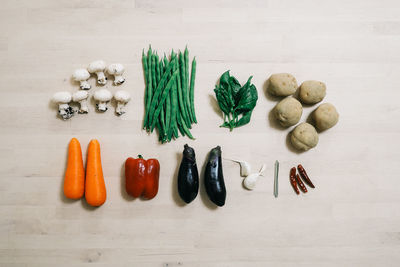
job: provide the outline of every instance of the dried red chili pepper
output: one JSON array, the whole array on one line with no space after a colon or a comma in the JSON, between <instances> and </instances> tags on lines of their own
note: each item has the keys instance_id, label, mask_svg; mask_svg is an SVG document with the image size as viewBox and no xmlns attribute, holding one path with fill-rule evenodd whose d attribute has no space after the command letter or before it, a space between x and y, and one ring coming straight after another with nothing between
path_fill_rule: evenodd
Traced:
<instances>
[{"instance_id":1,"label":"dried red chili pepper","mask_svg":"<svg viewBox=\"0 0 400 267\"><path fill-rule=\"evenodd\" d=\"M156 196L158 191L159 179L160 165L157 159L151 159L145 160L140 154L137 159L132 158L128 158L125 163L126 190L128 194L136 198L141 196L146 199L151 199Z\"/></svg>"},{"instance_id":2,"label":"dried red chili pepper","mask_svg":"<svg viewBox=\"0 0 400 267\"><path fill-rule=\"evenodd\" d=\"M315 187L311 181L305 170L301 164L300 164L296 167L298 168L298 172L299 172L302 178L306 184L313 188L315 188Z\"/></svg>"},{"instance_id":3,"label":"dried red chili pepper","mask_svg":"<svg viewBox=\"0 0 400 267\"><path fill-rule=\"evenodd\" d=\"M296 178L296 169L294 166L292 169L291 167L290 174L290 181L292 186L296 193L297 194L301 193L300 192L297 186L296 180L295 176Z\"/></svg>"},{"instance_id":4,"label":"dried red chili pepper","mask_svg":"<svg viewBox=\"0 0 400 267\"><path fill-rule=\"evenodd\" d=\"M307 190L305 186L301 180L299 174L297 174L296 177L297 182L299 185L299 186L304 193L307 193Z\"/></svg>"}]
</instances>

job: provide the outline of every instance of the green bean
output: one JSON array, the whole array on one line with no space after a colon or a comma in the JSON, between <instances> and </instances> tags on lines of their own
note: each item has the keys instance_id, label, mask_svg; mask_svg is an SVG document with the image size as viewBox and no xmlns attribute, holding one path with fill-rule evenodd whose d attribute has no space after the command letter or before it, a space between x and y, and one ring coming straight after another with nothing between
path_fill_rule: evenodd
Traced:
<instances>
[{"instance_id":1,"label":"green bean","mask_svg":"<svg viewBox=\"0 0 400 267\"><path fill-rule=\"evenodd\" d=\"M167 65L168 67L169 62L165 54L164 55L164 60L163 58L164 67L166 68Z\"/></svg>"},{"instance_id":2,"label":"green bean","mask_svg":"<svg viewBox=\"0 0 400 267\"><path fill-rule=\"evenodd\" d=\"M185 120L182 119L181 121L181 114L180 114L178 119L177 122L177 127L182 136L185 136L186 135L182 125L182 122L180 122Z\"/></svg>"},{"instance_id":3,"label":"green bean","mask_svg":"<svg viewBox=\"0 0 400 267\"><path fill-rule=\"evenodd\" d=\"M166 130L168 134L170 131L170 127L171 127L170 123L171 119L171 94L172 96L171 89L168 95L167 94L166 103L166 107L165 112L166 112L165 116Z\"/></svg>"},{"instance_id":4,"label":"green bean","mask_svg":"<svg viewBox=\"0 0 400 267\"><path fill-rule=\"evenodd\" d=\"M159 103L159 95L161 94L162 90L163 87L164 89L164 84L167 79L168 75L173 67L173 66L175 63L174 62L170 62L166 68L166 70L162 76L160 82L155 90L153 98L150 105L149 120L148 118L149 125L152 125L153 123L154 113L157 105L161 105Z\"/></svg>"},{"instance_id":5,"label":"green bean","mask_svg":"<svg viewBox=\"0 0 400 267\"><path fill-rule=\"evenodd\" d=\"M165 135L167 131L168 127L167 129L165 118L165 105L162 105L161 110L159 116L160 122L161 120L161 125L163 129L163 135Z\"/></svg>"},{"instance_id":6,"label":"green bean","mask_svg":"<svg viewBox=\"0 0 400 267\"><path fill-rule=\"evenodd\" d=\"M157 55L153 54L151 60L152 78L152 83L154 86L154 88L157 88L158 83L157 80L157 66L155 66L159 64L156 64L156 56ZM159 135L162 137L164 135L165 131L165 122L163 117L161 117L160 120L160 124L161 128L159 128ZM158 96L156 96L154 93L153 98L157 97L156 100L157 100ZM164 112L164 111L162 109L161 114L162 116ZM153 128L152 127L151 132L153 132Z\"/></svg>"},{"instance_id":7,"label":"green bean","mask_svg":"<svg viewBox=\"0 0 400 267\"><path fill-rule=\"evenodd\" d=\"M189 114L188 116L186 102L185 100L187 96L186 94L187 92L185 89L185 80L184 61L182 53L180 51L179 56L179 60L180 76L181 85L182 99L180 95L179 97L179 101L181 101L180 107L181 105L181 111L183 114L183 118L184 118L187 125L190 125Z\"/></svg>"},{"instance_id":8,"label":"green bean","mask_svg":"<svg viewBox=\"0 0 400 267\"><path fill-rule=\"evenodd\" d=\"M177 122L175 120L174 124L173 133L174 138L178 138L179 137L178 130Z\"/></svg>"},{"instance_id":9,"label":"green bean","mask_svg":"<svg viewBox=\"0 0 400 267\"><path fill-rule=\"evenodd\" d=\"M174 135L176 139L178 137L177 130L177 125L176 121L177 117L177 113L179 110L177 102L177 90L178 92L177 85L177 79L175 79L175 83L172 86L170 94L171 114L170 125L170 129L168 133L168 139L171 140L173 135ZM177 70L177 66L175 65L173 70L174 72Z\"/></svg>"},{"instance_id":10,"label":"green bean","mask_svg":"<svg viewBox=\"0 0 400 267\"><path fill-rule=\"evenodd\" d=\"M178 71L175 71L174 73L168 82L163 91L161 97L161 101L160 99L159 104L154 113L152 122L151 127L151 129L154 129L156 119L159 115L159 113L160 113L165 100L166 100L167 95L168 95L174 81L175 81Z\"/></svg>"},{"instance_id":11,"label":"green bean","mask_svg":"<svg viewBox=\"0 0 400 267\"><path fill-rule=\"evenodd\" d=\"M161 78L162 73L163 71L161 67L160 66L159 56L156 53L155 57L155 61L157 74L156 78L157 80L157 84L158 84Z\"/></svg>"},{"instance_id":12,"label":"green bean","mask_svg":"<svg viewBox=\"0 0 400 267\"><path fill-rule=\"evenodd\" d=\"M170 59L171 61L175 59L177 55L173 50L172 48Z\"/></svg>"},{"instance_id":13,"label":"green bean","mask_svg":"<svg viewBox=\"0 0 400 267\"><path fill-rule=\"evenodd\" d=\"M170 118L171 114L170 103L170 95L172 90L172 88L167 96L166 101L165 101L161 110L161 116L165 122L165 137L167 141L170 141L172 139L168 136L170 136ZM168 72L167 80L169 81L170 77L171 79L171 74L169 73ZM168 63L168 61L165 56L164 61ZM175 67L173 67L172 70L173 73Z\"/></svg>"},{"instance_id":14,"label":"green bean","mask_svg":"<svg viewBox=\"0 0 400 267\"><path fill-rule=\"evenodd\" d=\"M155 61L156 59L155 55L153 54L151 58L151 62L152 78L152 84L156 89L157 87L157 73Z\"/></svg>"},{"instance_id":15,"label":"green bean","mask_svg":"<svg viewBox=\"0 0 400 267\"><path fill-rule=\"evenodd\" d=\"M181 116L182 126L185 133L189 138L194 140L195 139L192 135L187 127L187 124L186 126L185 122Z\"/></svg>"},{"instance_id":16,"label":"green bean","mask_svg":"<svg viewBox=\"0 0 400 267\"><path fill-rule=\"evenodd\" d=\"M194 120L191 113L191 108L189 94L189 53L186 45L184 52L183 57L184 55L184 62L185 80L185 84L186 96L185 100L188 113L190 121L190 126L194 121Z\"/></svg>"},{"instance_id":17,"label":"green bean","mask_svg":"<svg viewBox=\"0 0 400 267\"><path fill-rule=\"evenodd\" d=\"M190 82L190 100L191 106L190 104L191 109L190 111L192 115L193 121L193 122L197 124L197 121L195 113L194 100L194 88L195 84L196 68L197 63L195 57L192 61L191 73Z\"/></svg>"},{"instance_id":18,"label":"green bean","mask_svg":"<svg viewBox=\"0 0 400 267\"><path fill-rule=\"evenodd\" d=\"M148 83L147 98L147 108L146 108L148 112L146 115L145 122L145 126L147 130L148 131L150 127L150 114L149 114L151 106L152 99L153 93L152 84L151 65L152 52L151 51L151 46L150 46L147 57L148 63L147 61L148 70L148 74L147 79Z\"/></svg>"},{"instance_id":19,"label":"green bean","mask_svg":"<svg viewBox=\"0 0 400 267\"><path fill-rule=\"evenodd\" d=\"M168 132L168 128L164 120L164 110L161 110L161 114L159 117L160 126L165 125L164 128L165 129L160 129L164 131L160 131L159 129L160 141L163 143L165 143L167 134ZM158 74L157 78L158 82L159 83L163 74L165 70L163 64L163 60L158 58L158 54L156 57L157 63L156 61ZM157 125L156 126L157 128Z\"/></svg>"},{"instance_id":20,"label":"green bean","mask_svg":"<svg viewBox=\"0 0 400 267\"><path fill-rule=\"evenodd\" d=\"M179 93L178 86L179 81L180 83L179 72L176 80L175 83L175 89L174 96L175 102L174 100L175 106L175 111L174 134L175 138L177 138L179 137L178 130L180 131L179 127L178 126L178 118L180 118L180 111L178 97L178 91ZM178 73L179 71L179 69L177 65L175 65L174 70L174 71L178 69Z\"/></svg>"},{"instance_id":21,"label":"green bean","mask_svg":"<svg viewBox=\"0 0 400 267\"><path fill-rule=\"evenodd\" d=\"M185 121L187 121L188 120L185 112L185 108L183 98L183 94L181 84L181 80L179 70L178 71L177 81L178 85L177 87L178 89L178 103L180 108L179 113L181 113Z\"/></svg>"},{"instance_id":22,"label":"green bean","mask_svg":"<svg viewBox=\"0 0 400 267\"><path fill-rule=\"evenodd\" d=\"M159 132L160 132L159 134L161 137L163 139L166 133L166 127L164 113L165 112L163 108L161 109L160 118L160 124L161 128ZM157 76L157 75L158 59L156 64L157 55L153 55L153 62L152 60L153 66L153 80L154 80L157 82L155 83L158 87L158 84L160 81ZM154 129L151 129L151 133L153 130Z\"/></svg>"},{"instance_id":23,"label":"green bean","mask_svg":"<svg viewBox=\"0 0 400 267\"><path fill-rule=\"evenodd\" d=\"M145 102L145 112L143 125L143 129L145 129L147 124L148 108L148 107L150 104L148 100L147 96L149 93L148 76L147 78L148 72L147 58L146 56L143 49L142 54L142 63L144 72L145 88L144 98Z\"/></svg>"}]
</instances>

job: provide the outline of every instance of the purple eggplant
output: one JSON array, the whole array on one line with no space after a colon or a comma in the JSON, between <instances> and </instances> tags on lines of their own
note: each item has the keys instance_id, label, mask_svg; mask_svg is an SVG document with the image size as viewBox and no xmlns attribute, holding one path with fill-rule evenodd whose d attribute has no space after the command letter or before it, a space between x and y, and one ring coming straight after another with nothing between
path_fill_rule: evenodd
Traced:
<instances>
[{"instance_id":1,"label":"purple eggplant","mask_svg":"<svg viewBox=\"0 0 400 267\"><path fill-rule=\"evenodd\" d=\"M226 190L224 182L222 163L221 156L221 149L219 145L210 151L207 163L205 172L204 183L206 190L208 196L211 201L218 206L222 207L225 203L226 197Z\"/></svg>"},{"instance_id":2,"label":"purple eggplant","mask_svg":"<svg viewBox=\"0 0 400 267\"><path fill-rule=\"evenodd\" d=\"M185 144L184 148L182 161L180 165L178 176L178 190L179 194L183 201L187 203L187 204L191 202L195 199L198 194L199 186L199 178L194 149Z\"/></svg>"}]
</instances>

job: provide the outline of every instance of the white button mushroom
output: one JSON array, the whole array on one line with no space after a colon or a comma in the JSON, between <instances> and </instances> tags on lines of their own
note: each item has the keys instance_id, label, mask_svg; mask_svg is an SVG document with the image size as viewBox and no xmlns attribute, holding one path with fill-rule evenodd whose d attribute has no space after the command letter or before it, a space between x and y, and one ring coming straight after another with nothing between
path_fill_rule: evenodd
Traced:
<instances>
[{"instance_id":1,"label":"white button mushroom","mask_svg":"<svg viewBox=\"0 0 400 267\"><path fill-rule=\"evenodd\" d=\"M78 112L82 114L84 113L88 113L88 110L87 99L89 95L87 91L83 91L82 90L75 92L72 96L72 100L75 102L79 102L80 106L80 108Z\"/></svg>"},{"instance_id":2,"label":"white button mushroom","mask_svg":"<svg viewBox=\"0 0 400 267\"><path fill-rule=\"evenodd\" d=\"M85 90L89 90L91 87L87 80L88 80L90 76L89 72L85 69L77 69L73 74L73 79L78 82L80 82L80 89Z\"/></svg>"},{"instance_id":3,"label":"white button mushroom","mask_svg":"<svg viewBox=\"0 0 400 267\"><path fill-rule=\"evenodd\" d=\"M87 70L91 73L95 73L97 76L97 80L98 84L104 85L107 83L107 79L104 73L106 66L105 62L101 60L97 60L89 64L88 68Z\"/></svg>"},{"instance_id":4,"label":"white button mushroom","mask_svg":"<svg viewBox=\"0 0 400 267\"><path fill-rule=\"evenodd\" d=\"M71 93L64 91L60 92L58 92L53 95L52 100L54 103L58 104L59 108L58 114L59 112L59 114L64 120L69 119L74 115L74 111L70 105L69 104L71 101L71 97L72 99Z\"/></svg>"},{"instance_id":5,"label":"white button mushroom","mask_svg":"<svg viewBox=\"0 0 400 267\"><path fill-rule=\"evenodd\" d=\"M116 63L108 66L107 69L108 74L113 75L114 77L114 85L119 85L125 82L125 78L122 77L122 73L123 74L125 70L123 65L118 63Z\"/></svg>"},{"instance_id":6,"label":"white button mushroom","mask_svg":"<svg viewBox=\"0 0 400 267\"><path fill-rule=\"evenodd\" d=\"M116 113L117 115L121 115L125 113L124 106L129 102L131 98L130 94L126 91L120 90L115 93L114 98L117 102Z\"/></svg>"},{"instance_id":7,"label":"white button mushroom","mask_svg":"<svg viewBox=\"0 0 400 267\"><path fill-rule=\"evenodd\" d=\"M112 95L110 91L106 89L100 89L94 93L94 99L99 103L96 103L96 107L98 111L100 111L104 112L108 110L107 103L112 99Z\"/></svg>"}]
</instances>

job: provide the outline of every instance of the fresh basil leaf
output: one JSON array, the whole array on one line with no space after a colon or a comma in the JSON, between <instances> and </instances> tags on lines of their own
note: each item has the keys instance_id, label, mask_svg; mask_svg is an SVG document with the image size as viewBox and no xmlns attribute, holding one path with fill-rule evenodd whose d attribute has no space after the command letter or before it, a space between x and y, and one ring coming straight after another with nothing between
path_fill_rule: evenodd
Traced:
<instances>
[{"instance_id":1,"label":"fresh basil leaf","mask_svg":"<svg viewBox=\"0 0 400 267\"><path fill-rule=\"evenodd\" d=\"M235 107L234 101L232 96L228 90L221 90L221 94L222 96L225 100L226 105L231 113L232 112Z\"/></svg>"},{"instance_id":2,"label":"fresh basil leaf","mask_svg":"<svg viewBox=\"0 0 400 267\"><path fill-rule=\"evenodd\" d=\"M230 85L233 96L235 103L236 106L240 98L239 96L239 92L241 88L241 86L237 79L235 77L231 76L229 79L229 85Z\"/></svg>"},{"instance_id":3,"label":"fresh basil leaf","mask_svg":"<svg viewBox=\"0 0 400 267\"><path fill-rule=\"evenodd\" d=\"M245 112L241 118L235 123L235 127L239 127L249 123L251 118L252 112L252 110Z\"/></svg>"},{"instance_id":4,"label":"fresh basil leaf","mask_svg":"<svg viewBox=\"0 0 400 267\"><path fill-rule=\"evenodd\" d=\"M219 83L220 81L220 86L229 87L229 79L230 77L229 70L227 71L221 75L220 79Z\"/></svg>"},{"instance_id":5,"label":"fresh basil leaf","mask_svg":"<svg viewBox=\"0 0 400 267\"><path fill-rule=\"evenodd\" d=\"M246 84L242 87L239 93L240 95L240 99L237 106L236 106L235 110L242 113L254 109L255 106L258 99L258 95L256 87L252 84L250 84L251 80L252 77L250 77Z\"/></svg>"},{"instance_id":6,"label":"fresh basil leaf","mask_svg":"<svg viewBox=\"0 0 400 267\"><path fill-rule=\"evenodd\" d=\"M214 90L219 107L226 115L228 115L230 111L228 107L227 106L226 102L222 95L222 93L218 86L216 86L216 88Z\"/></svg>"}]
</instances>

